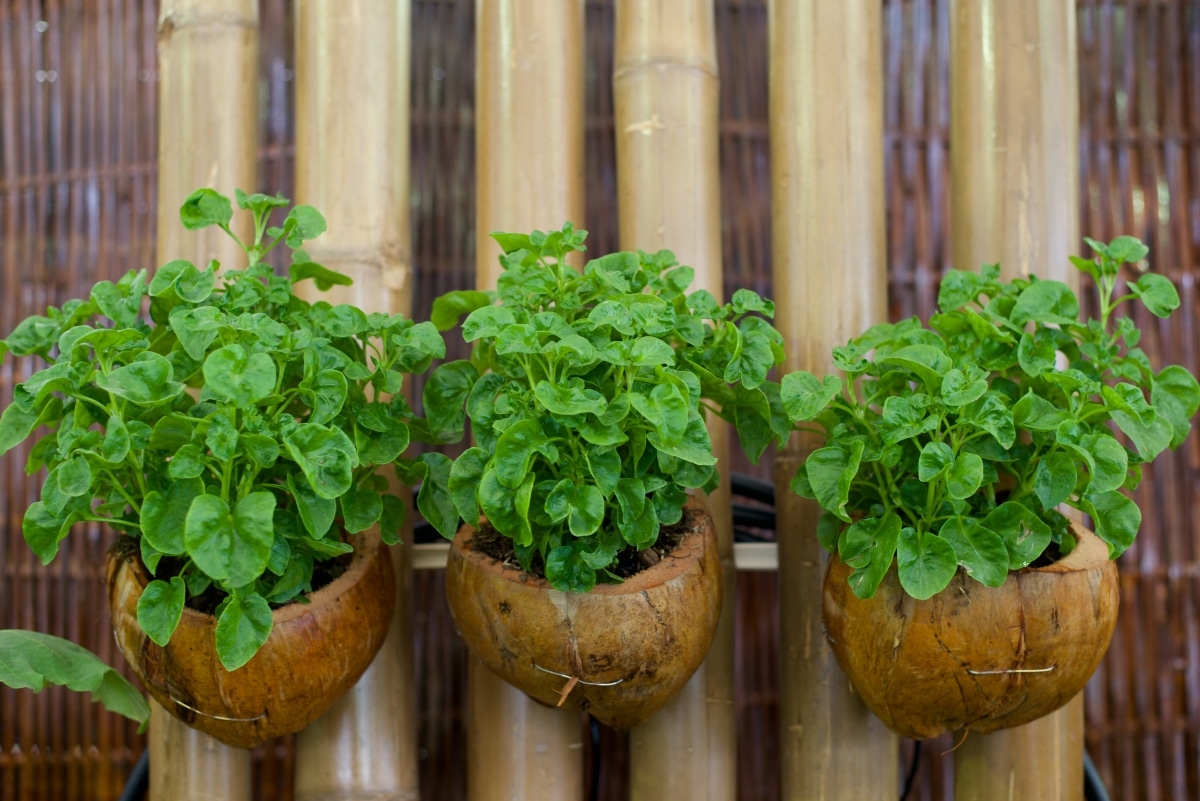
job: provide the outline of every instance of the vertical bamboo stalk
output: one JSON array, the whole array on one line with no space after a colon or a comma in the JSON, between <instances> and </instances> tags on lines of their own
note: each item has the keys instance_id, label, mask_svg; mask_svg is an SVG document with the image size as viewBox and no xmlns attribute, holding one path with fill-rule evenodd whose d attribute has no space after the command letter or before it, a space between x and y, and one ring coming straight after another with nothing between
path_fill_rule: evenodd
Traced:
<instances>
[{"instance_id":1,"label":"vertical bamboo stalk","mask_svg":"<svg viewBox=\"0 0 1200 801\"><path fill-rule=\"evenodd\" d=\"M476 281L479 289L494 288L500 271L498 246L487 236L492 230L523 231L554 228L569 220L580 225L584 211L584 6L581 0L476 0ZM469 670L468 715L468 794L471 801L565 801L582 798L582 729L579 713L540 706L472 660Z\"/></svg>"},{"instance_id":2,"label":"vertical bamboo stalk","mask_svg":"<svg viewBox=\"0 0 1200 801\"><path fill-rule=\"evenodd\" d=\"M209 186L231 196L235 187L252 188L255 184L257 149L258 6L256 0L163 0L159 18L159 119L157 263L185 257L201 265L214 257L226 266L243 264L244 257L236 245L215 227L190 233L179 224L178 208L194 188ZM217 797L232 801L248 800L251 795L250 752L226 746L180 722L151 702L153 712L149 737L151 798L186 801ZM245 221L239 219L237 233L244 238L250 232Z\"/></svg>"},{"instance_id":3,"label":"vertical bamboo stalk","mask_svg":"<svg viewBox=\"0 0 1200 801\"><path fill-rule=\"evenodd\" d=\"M878 0L771 0L769 32L773 258L778 328L784 336L788 371L832 372L831 349L887 317L886 247L884 234L882 12ZM788 482L817 443L796 434L776 462L781 618L781 754L783 799L890 799L897 797L897 738L858 701L826 642L820 614L825 555L814 533L820 507L791 493Z\"/></svg>"},{"instance_id":4,"label":"vertical bamboo stalk","mask_svg":"<svg viewBox=\"0 0 1200 801\"><path fill-rule=\"evenodd\" d=\"M327 217L328 231L307 247L313 260L353 277L354 285L322 293L303 285L310 298L353 304L369 312L412 314L408 191L409 183L410 3L391 0L304 0L296 8L296 201L314 205ZM411 537L404 536L407 545L391 548L398 584L393 622L382 649L355 687L297 737L296 797L301 801L356 799L399 801L418 798L412 604ZM408 501L408 489L397 484L393 489Z\"/></svg>"},{"instance_id":5,"label":"vertical bamboo stalk","mask_svg":"<svg viewBox=\"0 0 1200 801\"><path fill-rule=\"evenodd\" d=\"M1066 258L1078 250L1078 95L1075 11L1073 0L955 0L951 6L951 192L955 206L951 246L954 267L966 270L999 260L1006 275L1032 274L1062 280L1078 288L1078 274ZM1058 712L1028 725L987 735L971 735L955 755L955 798L961 801L989 801L1013 798L1036 798L1051 801L1080 801L1083 797L1083 694Z\"/></svg>"},{"instance_id":6,"label":"vertical bamboo stalk","mask_svg":"<svg viewBox=\"0 0 1200 801\"><path fill-rule=\"evenodd\" d=\"M613 83L621 248L649 250L670 249L696 272L697 284L719 298L723 297L718 149L719 86L713 0L617 0ZM724 596L719 626L709 656L681 693L651 720L631 732L631 798L637 801L666 798L733 799L736 794L736 725L734 701L734 623L736 574L732 557L732 524L728 477L728 425L714 418L709 424L714 453L724 474L721 486L706 499L717 525L723 569Z\"/></svg>"}]
</instances>

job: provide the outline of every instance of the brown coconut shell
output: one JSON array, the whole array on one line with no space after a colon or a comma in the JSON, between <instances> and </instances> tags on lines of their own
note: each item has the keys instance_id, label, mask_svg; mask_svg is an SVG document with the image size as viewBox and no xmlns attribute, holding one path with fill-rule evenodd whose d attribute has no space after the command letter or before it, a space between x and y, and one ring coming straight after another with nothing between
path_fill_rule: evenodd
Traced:
<instances>
[{"instance_id":1,"label":"brown coconut shell","mask_svg":"<svg viewBox=\"0 0 1200 801\"><path fill-rule=\"evenodd\" d=\"M962 729L984 732L1021 725L1057 710L1082 690L1102 659L1114 632L1119 600L1118 574L1103 542L1091 532L1074 525L1078 546L1066 557L1046 567L1032 567L1010 573L1005 584L993 589L967 577L961 568L944 592L921 602L904 593L894 570L889 571L872 600L856 598L846 581L852 570L832 555L824 581L823 610L826 632L834 654L868 708L901 736L920 739Z\"/></svg>"},{"instance_id":2,"label":"brown coconut shell","mask_svg":"<svg viewBox=\"0 0 1200 801\"><path fill-rule=\"evenodd\" d=\"M215 647L216 617L186 607L168 646L162 648L148 638L137 623L137 603L151 578L135 549L113 547L107 565L109 605L118 646L150 695L175 717L231 746L250 749L272 737L297 732L321 715L360 678L381 646L389 626L395 603L395 580L392 562L375 528L359 536L351 561L345 572L329 584L308 595L309 603L291 603L273 611L273 629L261 649L244 666L230 673L220 664Z\"/></svg>"},{"instance_id":3,"label":"brown coconut shell","mask_svg":"<svg viewBox=\"0 0 1200 801\"><path fill-rule=\"evenodd\" d=\"M624 730L647 720L680 691L702 662L712 642L721 608L721 568L713 519L701 503L689 499L692 525L674 550L621 584L598 584L589 593L566 593L553 589L547 581L497 561L474 547L474 529L465 525L453 540L447 566L447 598L458 630L474 654L495 674L543 704L587 710L604 724Z\"/></svg>"}]
</instances>

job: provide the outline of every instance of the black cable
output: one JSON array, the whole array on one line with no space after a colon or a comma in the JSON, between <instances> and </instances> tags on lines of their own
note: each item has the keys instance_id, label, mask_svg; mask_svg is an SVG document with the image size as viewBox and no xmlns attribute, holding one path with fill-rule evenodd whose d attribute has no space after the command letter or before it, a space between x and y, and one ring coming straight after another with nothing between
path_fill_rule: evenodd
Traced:
<instances>
[{"instance_id":1,"label":"black cable","mask_svg":"<svg viewBox=\"0 0 1200 801\"><path fill-rule=\"evenodd\" d=\"M922 740L915 740L912 755L906 777L899 801L906 801L913 786L916 777L919 760L922 749Z\"/></svg>"},{"instance_id":2,"label":"black cable","mask_svg":"<svg viewBox=\"0 0 1200 801\"><path fill-rule=\"evenodd\" d=\"M737 473L731 473L730 478L732 494L737 495L765 504L774 505L775 499L775 488L772 483L743 474Z\"/></svg>"},{"instance_id":3,"label":"black cable","mask_svg":"<svg viewBox=\"0 0 1200 801\"><path fill-rule=\"evenodd\" d=\"M145 798L148 788L148 774L149 747L143 750L128 779L124 789L119 797L118 801L140 801Z\"/></svg>"},{"instance_id":4,"label":"black cable","mask_svg":"<svg viewBox=\"0 0 1200 801\"><path fill-rule=\"evenodd\" d=\"M600 765L601 759L600 736L600 728L598 720L594 717L589 715L589 725L591 740L591 752L590 801L599 801L599 793L601 774Z\"/></svg>"},{"instance_id":5,"label":"black cable","mask_svg":"<svg viewBox=\"0 0 1200 801\"><path fill-rule=\"evenodd\" d=\"M1110 797L1102 779L1089 753L1084 749L1084 793L1086 801L1110 801Z\"/></svg>"}]
</instances>

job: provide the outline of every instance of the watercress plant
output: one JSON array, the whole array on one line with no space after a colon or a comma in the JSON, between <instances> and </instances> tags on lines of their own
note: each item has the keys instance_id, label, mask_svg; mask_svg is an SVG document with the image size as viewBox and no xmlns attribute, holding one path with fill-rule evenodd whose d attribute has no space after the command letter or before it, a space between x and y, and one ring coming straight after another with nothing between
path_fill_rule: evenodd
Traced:
<instances>
[{"instance_id":1,"label":"watercress plant","mask_svg":"<svg viewBox=\"0 0 1200 801\"><path fill-rule=\"evenodd\" d=\"M325 231L325 221L312 206L295 206L277 228L268 223L273 211L288 204L285 198L237 192L237 205L254 216L254 238L243 244L230 228L233 212L230 200L208 188L190 195L180 212L188 230L216 225L241 244L249 266L219 271L215 261L201 269L183 260L168 262L149 277L145 270L132 271L116 282L100 281L86 300L74 300L23 321L0 346L0 354L35 355L49 364L15 388L13 401L0 418L0 454L45 426L56 430L39 438L29 453L27 473L48 470L40 497L23 518L24 538L45 564L52 560L74 523L103 521L139 539L142 561L155 576L138 602L138 623L157 644L167 644L188 600L207 593L217 599L216 648L223 665L232 671L251 659L272 628L271 608L297 599L312 588L314 564L353 551L352 535L378 524L386 541L395 543L404 512L403 502L388 493L379 467L401 460L407 474L420 476L427 467L399 459L409 444L410 410L400 393L404 374L423 371L445 352L442 338L429 322L417 325L399 315L367 314L352 306L308 302L294 295L293 284L311 279L322 289L352 281L309 260L301 245ZM277 276L262 258L281 243L294 250L288 276Z\"/></svg>"},{"instance_id":2,"label":"watercress plant","mask_svg":"<svg viewBox=\"0 0 1200 801\"><path fill-rule=\"evenodd\" d=\"M1031 277L1002 282L996 264L976 272L950 271L941 282L939 309L924 328L917 318L875 326L833 353L833 361L848 379L797 372L783 377L781 395L788 415L802 429L820 434L826 444L809 455L791 485L795 493L817 500L825 511L817 524L820 542L854 569L849 581L856 596L870 599L895 560L902 588L914 598L927 599L946 587L959 566L984 585L1000 586L1009 572L1032 564L1053 544L1062 555L1075 545L1066 520L1056 509L1063 502L1090 515L1114 559L1132 543L1141 522L1140 509L1120 491L1138 486L1142 465L1184 441L1200 402L1200 385L1184 367L1172 365L1156 372L1138 344L1140 334L1130 317L1112 317L1117 306L1136 297L1156 316L1167 317L1180 303L1169 279L1149 272L1126 284L1129 294L1114 298L1122 263L1139 264L1149 251L1136 238L1120 237L1107 244L1087 240L1098 258L1071 261L1098 283L1100 319L1081 319L1078 300L1067 284ZM1128 447L1117 438L1110 423L1127 438Z\"/></svg>"},{"instance_id":3,"label":"watercress plant","mask_svg":"<svg viewBox=\"0 0 1200 801\"><path fill-rule=\"evenodd\" d=\"M788 433L777 386L767 375L783 358L782 339L769 322L774 304L743 288L725 305L704 289L687 294L694 270L678 264L671 253L620 252L589 261L581 273L567 257L583 249L586 233L567 224L559 231L492 234L503 250L497 292L451 292L434 302L433 323L446 331L465 313L461 332L474 347L471 359L440 365L432 374L423 396L428 428L421 435L439 443L458 440L468 417L476 443L457 459L430 470L444 513L431 521L444 536L453 538L460 517L475 525L482 513L499 533L513 540L517 558L527 571L539 554L549 583L560 590L589 591L599 578L617 579L609 570L623 549L644 549L656 542L661 526L679 522L689 488L713 489L718 479L705 421L710 413L735 423L748 453L755 461L770 441Z\"/></svg>"}]
</instances>

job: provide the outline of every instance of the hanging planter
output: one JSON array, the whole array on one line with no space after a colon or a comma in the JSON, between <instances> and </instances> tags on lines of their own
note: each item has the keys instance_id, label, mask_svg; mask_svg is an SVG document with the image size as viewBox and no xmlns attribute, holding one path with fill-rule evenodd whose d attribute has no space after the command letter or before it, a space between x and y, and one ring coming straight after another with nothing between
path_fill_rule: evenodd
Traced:
<instances>
[{"instance_id":1,"label":"hanging planter","mask_svg":"<svg viewBox=\"0 0 1200 801\"><path fill-rule=\"evenodd\" d=\"M472 651L491 671L545 705L584 709L609 726L626 729L645 721L667 703L686 683L705 658L718 622L721 603L721 568L713 520L701 503L692 501L685 508L686 529L676 546L656 563L619 584L598 584L588 593L563 592L514 564L500 562L477 548L475 529L464 525L452 543L447 569L447 596L456 627Z\"/></svg>"},{"instance_id":2,"label":"hanging planter","mask_svg":"<svg viewBox=\"0 0 1200 801\"><path fill-rule=\"evenodd\" d=\"M52 363L15 388L13 402L0 417L0 454L49 426L30 450L29 472L47 471L40 498L24 514L23 537L45 564L53 559L76 522L104 522L129 536L109 564L112 610L122 648L150 692L175 715L227 742L246 747L303 726L357 679L381 643L392 613L391 566L379 543L395 544L405 508L379 469L395 465L417 479L449 461L438 453L405 460L412 413L400 394L404 375L424 371L445 345L431 324L298 298L293 284L310 279L321 288L352 283L349 278L308 260L301 246L325 231L325 221L313 207L296 206L274 227L271 219L287 199L238 192L236 205L254 218L254 240L238 241L249 264L243 269L221 269L215 261L202 269L182 260L96 284L90 296L23 321L0 345L0 354L36 355ZM189 195L180 212L184 227L230 229L234 203L209 188ZM262 257L282 244L294 251L287 276L277 275Z\"/></svg>"},{"instance_id":3,"label":"hanging planter","mask_svg":"<svg viewBox=\"0 0 1200 801\"><path fill-rule=\"evenodd\" d=\"M945 590L922 602L905 593L894 572L888 573L871 599L858 598L847 583L853 569L834 555L830 559L824 583L823 611L827 637L837 658L864 704L895 732L916 740L966 728L983 733L1027 723L1060 708L1081 691L1103 657L1115 628L1119 598L1118 572L1103 542L1088 530L1073 528L1078 546L1065 558L1048 565L1011 572L1000 587L987 587L959 571Z\"/></svg>"},{"instance_id":4,"label":"hanging planter","mask_svg":"<svg viewBox=\"0 0 1200 801\"><path fill-rule=\"evenodd\" d=\"M449 602L464 638L485 665L540 702L585 708L602 721L621 728L641 724L684 686L709 648L720 609L719 563L710 515L695 503L688 504L689 490L714 490L719 482L706 419L715 415L737 424L744 448L756 460L771 439L779 388L766 377L783 359L780 336L769 324L774 306L750 290L738 290L725 305L704 290L686 293L694 271L677 263L671 253L618 252L589 261L581 272L570 263L587 235L568 224L558 231L493 235L504 251L496 292L452 292L434 302L432 320L442 331L454 327L464 313L463 336L475 345L471 360L443 363L431 375L422 396L428 420L421 435L435 442L459 441L469 418L475 442L446 469L431 469L420 490L442 500L431 522L447 539L454 538L446 581ZM480 534L458 524L486 519L488 527ZM679 524L686 530L678 546L670 540Z\"/></svg>"},{"instance_id":5,"label":"hanging planter","mask_svg":"<svg viewBox=\"0 0 1200 801\"><path fill-rule=\"evenodd\" d=\"M376 530L362 535L344 572L330 583L307 595L307 603L293 602L272 611L271 633L253 657L234 672L224 669L216 651L218 618L186 607L169 643L162 647L149 638L138 623L137 606L151 578L130 539L122 539L110 552L107 569L109 606L118 647L148 693L165 709L187 724L231 746L250 749L269 738L299 731L322 714L361 677L385 639L394 609L395 579L391 560Z\"/></svg>"},{"instance_id":6,"label":"hanging planter","mask_svg":"<svg viewBox=\"0 0 1200 801\"><path fill-rule=\"evenodd\" d=\"M1103 657L1115 624L1118 596L1115 560L1135 540L1142 513L1124 491L1137 488L1144 464L1185 441L1200 403L1200 385L1186 369L1172 365L1156 372L1137 344L1141 335L1130 319L1112 315L1119 304L1136 298L1155 316L1167 317L1180 303L1171 281L1152 272L1126 282L1129 293L1115 298L1123 263L1141 264L1148 249L1134 238L1120 237L1105 245L1088 239L1098 258L1071 260L1099 283L1099 320L1080 319L1080 303L1066 283L1032 277L1001 281L997 264L975 273L951 271L942 279L939 311L924 327L916 318L873 327L832 354L847 379L796 372L783 378L781 400L797 427L825 439L800 468L791 487L824 507L815 534L833 555L824 581L823 610L831 648L869 708L900 734L918 739L960 729L987 731L1026 723L1063 706L1082 688ZM1093 519L1095 534L1075 527L1059 510L1064 504Z\"/></svg>"}]
</instances>

